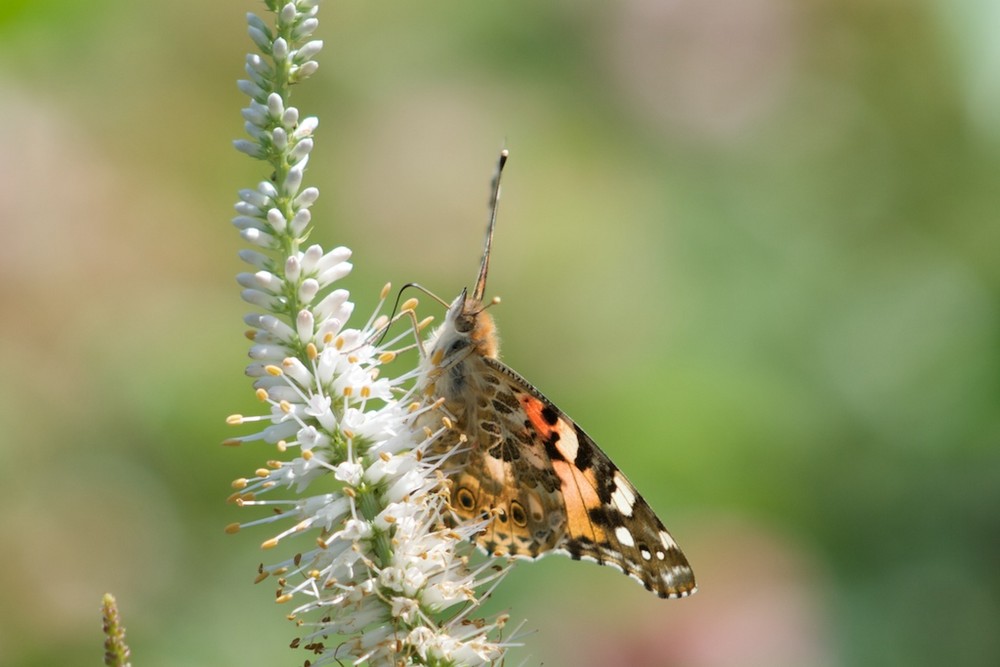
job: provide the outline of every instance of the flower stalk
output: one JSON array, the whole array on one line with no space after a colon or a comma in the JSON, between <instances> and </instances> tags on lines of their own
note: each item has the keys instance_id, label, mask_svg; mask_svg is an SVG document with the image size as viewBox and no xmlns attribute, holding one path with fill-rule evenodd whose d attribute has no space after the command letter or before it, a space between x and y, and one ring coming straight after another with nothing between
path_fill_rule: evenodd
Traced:
<instances>
[{"instance_id":1,"label":"flower stalk","mask_svg":"<svg viewBox=\"0 0 1000 667\"><path fill-rule=\"evenodd\" d=\"M269 550L286 543L297 545L293 556L259 568L257 581L276 580L276 602L293 606L288 616L303 633L293 644L313 653L306 664L475 665L500 661L510 643L495 639L508 619L468 619L506 570L490 561L472 567L468 541L481 525L453 525L439 466L445 457L432 447L452 425L440 412L440 404L414 393L417 369L393 369L398 353L420 346L420 332L429 321L418 322L413 299L392 319L382 314L390 286L383 287L377 309L360 328L348 325L354 309L348 290L336 287L352 270L350 249L305 245L312 223L310 209L320 193L304 181L318 121L288 104L291 87L315 73L322 42L311 37L318 26L318 0L266 1L273 23L248 15L248 32L258 51L246 57L247 78L238 87L251 99L243 112L247 138L234 142L237 149L265 163L271 178L240 192L233 223L248 246L239 255L251 269L238 275L242 298L256 310L246 316L251 362L246 370L265 409L259 415L233 415L227 420L234 425L253 425L257 430L225 441L228 446L262 442L276 448L277 456L249 476L235 480L230 500L238 506L268 509L268 514L226 528L231 534L256 525L278 525L261 546ZM398 321L400 333L386 338L388 327Z\"/></svg>"}]
</instances>

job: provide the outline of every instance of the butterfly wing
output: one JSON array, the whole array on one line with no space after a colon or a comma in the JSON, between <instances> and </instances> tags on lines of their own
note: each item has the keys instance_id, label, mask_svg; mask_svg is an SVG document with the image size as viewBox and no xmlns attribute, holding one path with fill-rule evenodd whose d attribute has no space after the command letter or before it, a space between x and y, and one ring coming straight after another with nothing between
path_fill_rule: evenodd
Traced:
<instances>
[{"instance_id":1,"label":"butterfly wing","mask_svg":"<svg viewBox=\"0 0 1000 667\"><path fill-rule=\"evenodd\" d=\"M487 389L466 413L466 423L459 426L472 440L466 453L454 462L452 505L458 515L468 520L493 515L476 543L491 554L533 558L552 552L616 567L662 597L684 597L695 591L695 580L687 560L667 530L635 488L586 433L515 371L493 358L483 357L477 375Z\"/></svg>"}]
</instances>

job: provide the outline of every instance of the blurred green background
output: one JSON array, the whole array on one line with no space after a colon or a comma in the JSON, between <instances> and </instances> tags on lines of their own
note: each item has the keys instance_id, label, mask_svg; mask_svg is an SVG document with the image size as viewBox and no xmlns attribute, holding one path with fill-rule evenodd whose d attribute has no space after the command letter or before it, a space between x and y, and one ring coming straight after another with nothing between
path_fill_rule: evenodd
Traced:
<instances>
[{"instance_id":1,"label":"blurred green background","mask_svg":"<svg viewBox=\"0 0 1000 667\"><path fill-rule=\"evenodd\" d=\"M623 468L670 527L692 561L702 590L691 600L662 602L612 570L555 558L517 567L491 604L536 631L509 664L683 666L1000 665L1000 170L1000 3L995 0L648 0L467 3L329 1L321 11L321 70L293 101L322 120L308 180L323 191L315 212L318 242L354 248L357 269L346 283L365 314L383 282L419 281L448 298L475 279L489 178L501 144L511 149L490 282L508 361L580 422ZM309 655L286 648L295 631L267 585L251 586L265 532L222 535L225 523L251 518L225 503L229 481L254 469L271 451L221 448L226 414L258 410L246 379L237 234L229 224L236 191L268 175L229 146L241 133L244 13L261 5L233 0L6 2L0 5L0 298L3 304L0 510L0 665L98 665L100 595L112 590L119 598L137 666L301 664Z\"/></svg>"}]
</instances>

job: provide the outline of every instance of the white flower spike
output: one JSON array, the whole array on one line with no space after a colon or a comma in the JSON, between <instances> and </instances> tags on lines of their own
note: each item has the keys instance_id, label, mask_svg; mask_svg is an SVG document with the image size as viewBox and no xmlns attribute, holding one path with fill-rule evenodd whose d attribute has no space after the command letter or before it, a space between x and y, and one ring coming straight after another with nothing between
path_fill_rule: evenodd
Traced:
<instances>
[{"instance_id":1,"label":"white flower spike","mask_svg":"<svg viewBox=\"0 0 1000 667\"><path fill-rule=\"evenodd\" d=\"M241 507L266 508L267 515L226 528L232 533L264 523L278 526L261 545L266 550L292 540L302 545L292 558L258 568L257 582L274 577L278 584L276 602L293 605L289 616L304 632L293 644L311 652L307 664L423 665L428 664L480 665L501 661L510 642L496 640L508 617L472 620L467 617L504 574L491 560L476 569L469 566L469 539L481 526L447 527L447 500L432 449L449 427L432 413L438 405L419 405L412 387L415 370L387 368L401 350L416 347L417 327L379 344L390 319L380 313L390 290L385 286L378 309L360 329L347 325L354 308L347 290L332 288L352 271L351 251L340 246L326 253L318 244L304 247L318 190L304 183L318 121L289 105L289 87L313 74L322 42L309 37L317 29L317 0L265 1L275 20L273 27L250 13L247 33L260 52L248 55L240 89L252 99L242 113L248 137L233 143L239 151L266 162L270 180L240 191L233 223L252 248L239 253L251 269L237 277L243 300L260 311L246 315L251 362L246 370L265 409L257 416L232 415L228 423L257 426L257 431L227 440L227 446L262 441L276 447L281 458L234 482L231 501ZM414 304L407 304L399 318L415 323ZM456 604L461 612L441 614ZM436 431L424 425L442 423Z\"/></svg>"}]
</instances>

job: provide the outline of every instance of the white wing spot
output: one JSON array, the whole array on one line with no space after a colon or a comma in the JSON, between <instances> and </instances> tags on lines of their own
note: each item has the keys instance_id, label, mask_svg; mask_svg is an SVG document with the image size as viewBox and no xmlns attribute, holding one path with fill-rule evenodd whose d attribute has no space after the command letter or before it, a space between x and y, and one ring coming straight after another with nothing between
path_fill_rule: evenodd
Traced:
<instances>
[{"instance_id":1,"label":"white wing spot","mask_svg":"<svg viewBox=\"0 0 1000 667\"><path fill-rule=\"evenodd\" d=\"M559 439L556 441L555 446L566 460L571 463L576 459L579 447L579 442L575 434L571 429L565 428L559 428ZM561 422L560 426L564 426Z\"/></svg>"},{"instance_id":2,"label":"white wing spot","mask_svg":"<svg viewBox=\"0 0 1000 667\"><path fill-rule=\"evenodd\" d=\"M663 546L667 549L677 548L676 542L673 539L666 531L660 531L660 536Z\"/></svg>"},{"instance_id":3,"label":"white wing spot","mask_svg":"<svg viewBox=\"0 0 1000 667\"><path fill-rule=\"evenodd\" d=\"M665 558L665 553L661 551L657 551L656 554L658 559L660 560L664 560Z\"/></svg>"},{"instance_id":4,"label":"white wing spot","mask_svg":"<svg viewBox=\"0 0 1000 667\"><path fill-rule=\"evenodd\" d=\"M619 542L625 546L629 547L633 547L635 544L632 534L625 526L620 526L615 529L615 535Z\"/></svg>"},{"instance_id":5,"label":"white wing spot","mask_svg":"<svg viewBox=\"0 0 1000 667\"><path fill-rule=\"evenodd\" d=\"M651 552L646 549L641 549L640 552L643 559L647 561L651 560L652 556Z\"/></svg>"},{"instance_id":6,"label":"white wing spot","mask_svg":"<svg viewBox=\"0 0 1000 667\"><path fill-rule=\"evenodd\" d=\"M614 475L615 489L611 496L611 502L614 507L626 517L631 517L636 497L628 481L623 477L619 471L616 471Z\"/></svg>"}]
</instances>

